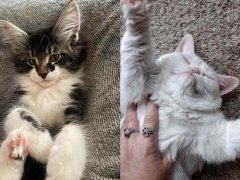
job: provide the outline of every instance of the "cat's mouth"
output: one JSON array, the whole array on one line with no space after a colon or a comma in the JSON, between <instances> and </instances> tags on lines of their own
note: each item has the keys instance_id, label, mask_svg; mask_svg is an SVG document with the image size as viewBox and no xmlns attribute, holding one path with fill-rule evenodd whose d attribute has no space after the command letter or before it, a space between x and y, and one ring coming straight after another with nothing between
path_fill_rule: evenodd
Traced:
<instances>
[{"instance_id":1,"label":"cat's mouth","mask_svg":"<svg viewBox=\"0 0 240 180\"><path fill-rule=\"evenodd\" d=\"M53 85L59 80L59 75L60 73L58 72L50 73L46 76L48 77L43 78L39 76L36 72L37 71L32 71L32 73L30 73L30 78L33 82L42 87L45 88L51 87Z\"/></svg>"},{"instance_id":2,"label":"cat's mouth","mask_svg":"<svg viewBox=\"0 0 240 180\"><path fill-rule=\"evenodd\" d=\"M56 82L56 80L44 80L37 83L42 87L46 88L51 86L55 84Z\"/></svg>"}]
</instances>

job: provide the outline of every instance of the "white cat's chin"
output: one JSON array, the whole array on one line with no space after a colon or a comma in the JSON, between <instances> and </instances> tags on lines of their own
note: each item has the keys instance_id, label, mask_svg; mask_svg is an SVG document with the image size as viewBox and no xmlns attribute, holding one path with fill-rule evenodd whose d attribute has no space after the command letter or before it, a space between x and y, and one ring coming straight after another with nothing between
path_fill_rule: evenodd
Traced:
<instances>
[{"instance_id":1,"label":"white cat's chin","mask_svg":"<svg viewBox=\"0 0 240 180\"><path fill-rule=\"evenodd\" d=\"M44 81L37 83L42 87L46 88L50 87L56 83L56 80L52 81Z\"/></svg>"}]
</instances>

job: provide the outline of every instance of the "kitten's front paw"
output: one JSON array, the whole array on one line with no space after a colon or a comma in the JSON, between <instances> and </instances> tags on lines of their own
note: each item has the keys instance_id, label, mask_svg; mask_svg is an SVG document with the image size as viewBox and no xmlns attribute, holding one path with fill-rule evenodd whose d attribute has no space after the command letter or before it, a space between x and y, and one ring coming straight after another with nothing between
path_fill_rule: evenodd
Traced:
<instances>
[{"instance_id":1,"label":"kitten's front paw","mask_svg":"<svg viewBox=\"0 0 240 180\"><path fill-rule=\"evenodd\" d=\"M9 152L8 157L15 160L24 160L28 154L28 147L26 135L20 130L16 130L9 134L9 135L6 141L7 147L8 145Z\"/></svg>"},{"instance_id":2,"label":"kitten's front paw","mask_svg":"<svg viewBox=\"0 0 240 180\"><path fill-rule=\"evenodd\" d=\"M121 0L121 6L124 14L124 18L127 19L135 20L136 21L140 21L146 19L150 14L151 16L152 4L153 0Z\"/></svg>"}]
</instances>

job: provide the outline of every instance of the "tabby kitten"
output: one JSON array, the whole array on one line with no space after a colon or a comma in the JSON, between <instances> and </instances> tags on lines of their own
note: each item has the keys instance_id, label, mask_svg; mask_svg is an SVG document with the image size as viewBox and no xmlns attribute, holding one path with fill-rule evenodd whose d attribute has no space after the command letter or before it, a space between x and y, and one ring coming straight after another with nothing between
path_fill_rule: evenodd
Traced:
<instances>
[{"instance_id":1,"label":"tabby kitten","mask_svg":"<svg viewBox=\"0 0 240 180\"><path fill-rule=\"evenodd\" d=\"M8 21L0 20L0 40L4 45L8 45L12 50L15 55L13 59L17 73L16 81L19 88L15 93L18 97L18 101L9 108L4 119L4 131L6 138L1 145L0 154L0 180L40 179L55 180L79 180L82 176L86 161L86 143L84 130L80 122L84 104L83 100L85 97L82 78L82 74L80 66L83 59L82 46L78 42L78 35L80 28L80 13L76 1L73 0L68 3L59 18L57 22L52 28L33 33L29 33L25 32ZM41 164L46 166L46 176L43 167L38 173L37 169ZM33 163L33 159L39 163Z\"/></svg>"}]
</instances>

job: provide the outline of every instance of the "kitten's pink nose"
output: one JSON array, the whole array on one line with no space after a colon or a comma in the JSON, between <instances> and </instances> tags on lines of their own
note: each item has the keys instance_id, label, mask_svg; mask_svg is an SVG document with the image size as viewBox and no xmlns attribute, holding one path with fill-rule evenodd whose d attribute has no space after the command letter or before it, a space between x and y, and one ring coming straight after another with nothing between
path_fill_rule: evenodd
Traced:
<instances>
[{"instance_id":1,"label":"kitten's pink nose","mask_svg":"<svg viewBox=\"0 0 240 180\"><path fill-rule=\"evenodd\" d=\"M192 74L200 74L200 70L197 68L193 67L192 70Z\"/></svg>"}]
</instances>

